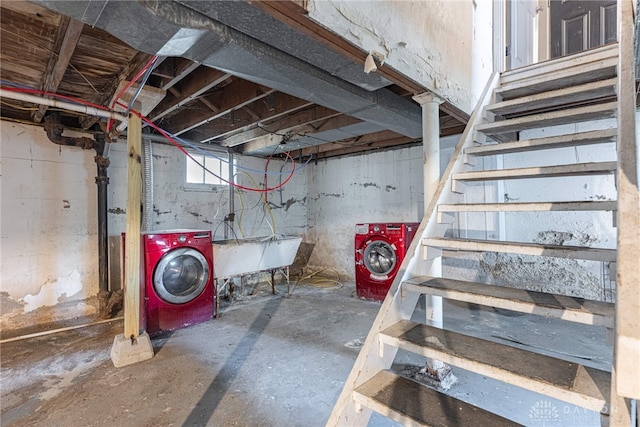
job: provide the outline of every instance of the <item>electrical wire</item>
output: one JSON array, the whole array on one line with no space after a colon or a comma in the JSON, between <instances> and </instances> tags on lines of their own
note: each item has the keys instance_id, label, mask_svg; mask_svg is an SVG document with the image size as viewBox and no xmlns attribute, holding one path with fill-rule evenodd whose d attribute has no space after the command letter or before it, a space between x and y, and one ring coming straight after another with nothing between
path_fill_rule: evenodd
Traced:
<instances>
[{"instance_id":1,"label":"electrical wire","mask_svg":"<svg viewBox=\"0 0 640 427\"><path fill-rule=\"evenodd\" d=\"M269 187L265 184L265 188L253 188L239 185L221 177L209 170L202 164L194 159L169 133L161 128L139 112L131 109L131 113L137 116L168 140L185 155L202 168L222 181L239 189L252 192L265 193L276 190L285 186L294 176L296 169L296 162L288 152L284 152L287 158L292 163L292 167L286 179L278 185L273 187ZM70 96L58 94L15 84L1 80L2 85L9 86L4 88L5 90L17 92L37 94L41 96L48 96L63 99L72 103L82 105L88 106L105 111L113 111L112 109L104 106ZM125 109L127 106L116 100L115 104Z\"/></svg>"},{"instance_id":2,"label":"electrical wire","mask_svg":"<svg viewBox=\"0 0 640 427\"><path fill-rule=\"evenodd\" d=\"M264 197L264 193L260 193L260 200L264 205L265 212L268 212L271 219L271 225L269 225L273 236L277 235L275 230L276 228L275 219L273 213L268 203ZM250 175L243 172L238 173L245 175L251 180L253 184L257 187L258 185L254 178ZM255 234L256 229L255 228L251 234ZM241 203L244 208L244 201L241 201ZM244 238L245 237L243 232L242 234Z\"/></svg>"},{"instance_id":3,"label":"electrical wire","mask_svg":"<svg viewBox=\"0 0 640 427\"><path fill-rule=\"evenodd\" d=\"M116 94L110 105L110 109L113 109L117 104L122 105L118 101L126 92L152 65L156 61L158 57L157 55L154 55L140 71ZM106 131L108 134L111 130L114 121L110 119L107 123ZM129 107L125 107L126 110Z\"/></svg>"},{"instance_id":4,"label":"electrical wire","mask_svg":"<svg viewBox=\"0 0 640 427\"><path fill-rule=\"evenodd\" d=\"M144 74L142 79L130 101L124 114L128 116L134 103L140 94L147 81L151 74L154 68L155 63L157 62L158 56L155 56Z\"/></svg>"},{"instance_id":5,"label":"electrical wire","mask_svg":"<svg viewBox=\"0 0 640 427\"><path fill-rule=\"evenodd\" d=\"M212 157L224 163L231 165L231 162L227 159L215 155L215 154L205 150L183 139L178 136L171 133L167 131L167 133L173 137L174 139L183 144L200 153L200 154ZM262 174L263 171L247 167L233 163L234 169L242 170L248 172L258 173ZM289 174L289 171L284 172L280 171L281 172L268 172L268 175L280 175L280 176Z\"/></svg>"}]
</instances>

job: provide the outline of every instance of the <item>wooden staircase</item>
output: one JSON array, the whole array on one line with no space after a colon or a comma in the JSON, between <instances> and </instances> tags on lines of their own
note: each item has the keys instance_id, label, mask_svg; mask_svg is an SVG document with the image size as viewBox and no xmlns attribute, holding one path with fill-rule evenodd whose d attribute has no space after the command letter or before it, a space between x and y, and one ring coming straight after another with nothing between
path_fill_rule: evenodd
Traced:
<instances>
[{"instance_id":1,"label":"wooden staircase","mask_svg":"<svg viewBox=\"0 0 640 427\"><path fill-rule=\"evenodd\" d=\"M609 218L610 233L614 236L616 201L585 192L575 200L558 198L554 193L546 200L501 201L506 182L528 182L531 186L551 189L577 177L605 176L608 194L616 194L614 177L617 170L615 148L610 148L616 140L618 45L611 45L570 57L554 60L493 76L474 112L423 220L402 267L382 306L327 424L333 426L366 425L373 410L404 425L448 426L508 426L521 424L454 397L441 389L432 388L400 375L391 369L398 349L451 365L453 371L464 369L541 395L538 400L544 400L545 396L602 413L606 424L612 384L610 371L567 360L560 353L544 354L449 330L445 311L444 328L415 321L414 313L421 295L480 306L575 322L597 327L614 328L615 307L606 294L590 300L584 298L533 291L526 277L503 286L456 278L446 266L471 253L471 259L489 253L526 257L527 262L535 263L544 258L570 260L576 269L596 262L608 269L616 264L616 248L587 245L569 245L559 242L508 241L512 234L526 235L532 224L527 220L519 222L523 232L504 229L504 222L517 223L517 215L600 215L598 219ZM561 156L558 150L577 150L584 145L605 147L614 156L596 161L548 164ZM545 164L516 167L499 167L507 162L505 155L517 155L521 162L530 158L548 160ZM480 215L480 221L467 219L468 215ZM489 225L483 230L476 229L479 223ZM527 405L521 411L527 415L531 408ZM473 199L480 192L485 200ZM443 258L454 261L443 264Z\"/></svg>"}]
</instances>

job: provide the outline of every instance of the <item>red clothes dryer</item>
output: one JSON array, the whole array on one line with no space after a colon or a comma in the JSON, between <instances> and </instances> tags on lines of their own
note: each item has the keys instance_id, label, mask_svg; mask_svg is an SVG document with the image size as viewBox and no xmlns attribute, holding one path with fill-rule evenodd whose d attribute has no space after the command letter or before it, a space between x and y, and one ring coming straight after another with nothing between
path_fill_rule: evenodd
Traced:
<instances>
[{"instance_id":1,"label":"red clothes dryer","mask_svg":"<svg viewBox=\"0 0 640 427\"><path fill-rule=\"evenodd\" d=\"M189 230L169 230L157 232L142 233L144 257L145 277L145 311L146 331L150 336L165 331L171 331L212 319L214 312L213 252L211 231Z\"/></svg>"},{"instance_id":2,"label":"red clothes dryer","mask_svg":"<svg viewBox=\"0 0 640 427\"><path fill-rule=\"evenodd\" d=\"M418 228L419 223L382 223L378 224L357 224L355 238L355 273L356 291L359 298L363 298L368 300L383 301L394 279Z\"/></svg>"}]
</instances>

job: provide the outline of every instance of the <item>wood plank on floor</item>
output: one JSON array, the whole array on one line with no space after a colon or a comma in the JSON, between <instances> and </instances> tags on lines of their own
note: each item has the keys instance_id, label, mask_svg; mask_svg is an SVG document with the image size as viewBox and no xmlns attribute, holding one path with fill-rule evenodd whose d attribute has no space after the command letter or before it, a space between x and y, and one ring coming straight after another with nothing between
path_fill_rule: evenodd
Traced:
<instances>
[{"instance_id":1,"label":"wood plank on floor","mask_svg":"<svg viewBox=\"0 0 640 427\"><path fill-rule=\"evenodd\" d=\"M612 303L588 300L581 298L552 294L509 287L443 278L436 278L424 276L419 276L405 280L402 284L404 289L422 294L427 294L469 303L556 318L574 322L610 328L614 328L615 305Z\"/></svg>"},{"instance_id":2,"label":"wood plank on floor","mask_svg":"<svg viewBox=\"0 0 640 427\"><path fill-rule=\"evenodd\" d=\"M456 426L481 426L502 427L521 426L519 424L420 384L412 380L398 376L388 371L380 371L375 376L355 390L353 394L355 401L405 426L449 427Z\"/></svg>"},{"instance_id":3,"label":"wood plank on floor","mask_svg":"<svg viewBox=\"0 0 640 427\"><path fill-rule=\"evenodd\" d=\"M456 332L403 320L380 332L381 342L464 369L558 399L593 410L605 411L610 392L610 373L571 362L518 348L461 334Z\"/></svg>"}]
</instances>

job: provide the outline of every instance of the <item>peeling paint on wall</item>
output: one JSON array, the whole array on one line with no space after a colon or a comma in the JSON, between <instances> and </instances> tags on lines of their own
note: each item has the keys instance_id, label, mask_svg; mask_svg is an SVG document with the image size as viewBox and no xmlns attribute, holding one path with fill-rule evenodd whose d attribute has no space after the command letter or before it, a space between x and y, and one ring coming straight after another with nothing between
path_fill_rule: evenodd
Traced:
<instances>
[{"instance_id":1,"label":"peeling paint on wall","mask_svg":"<svg viewBox=\"0 0 640 427\"><path fill-rule=\"evenodd\" d=\"M308 0L309 17L336 33L344 35L345 39L375 56L382 67L387 64L465 111L470 112L478 99L492 71L493 63L493 17L492 2L478 2L471 0L448 1L442 0L394 2L390 1L366 2L343 0Z\"/></svg>"},{"instance_id":2,"label":"peeling paint on wall","mask_svg":"<svg viewBox=\"0 0 640 427\"><path fill-rule=\"evenodd\" d=\"M64 297L68 298L78 293L82 290L81 276L78 270L73 270L68 276L60 277L54 280L47 282L40 287L40 291L37 295L28 294L21 300L25 303L24 312L28 313L40 307L47 306L52 306L60 302Z\"/></svg>"}]
</instances>

